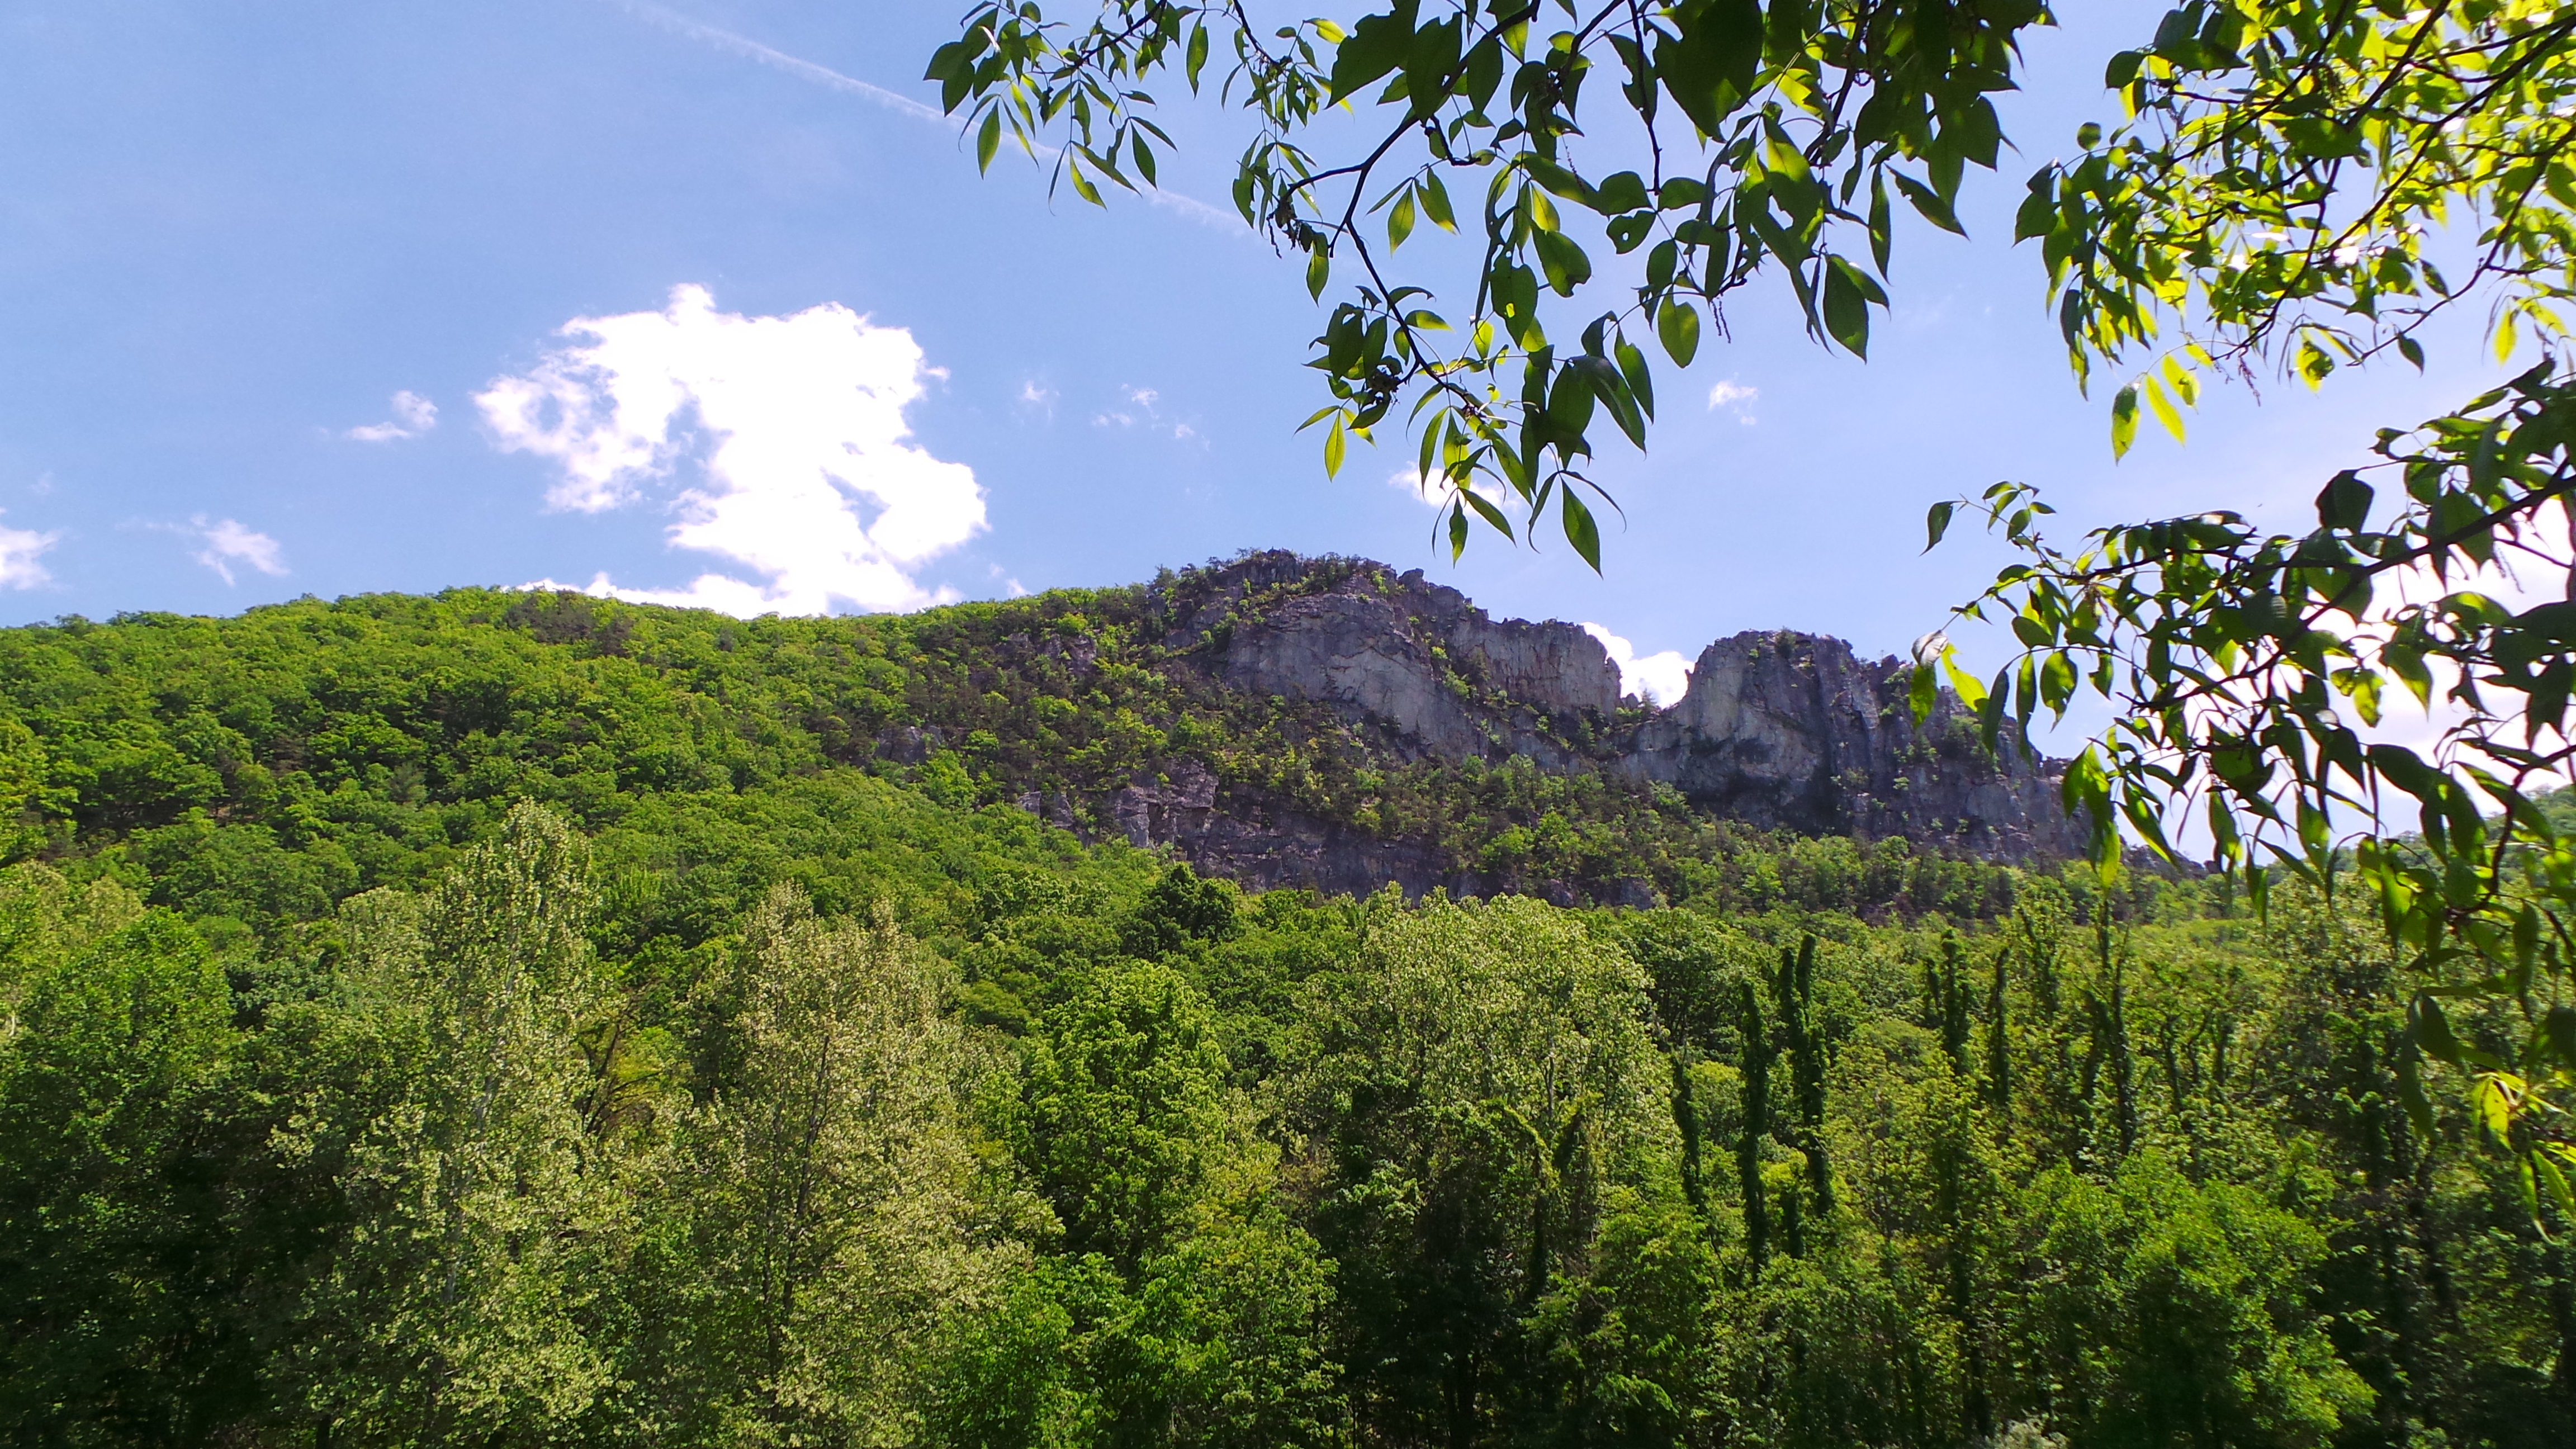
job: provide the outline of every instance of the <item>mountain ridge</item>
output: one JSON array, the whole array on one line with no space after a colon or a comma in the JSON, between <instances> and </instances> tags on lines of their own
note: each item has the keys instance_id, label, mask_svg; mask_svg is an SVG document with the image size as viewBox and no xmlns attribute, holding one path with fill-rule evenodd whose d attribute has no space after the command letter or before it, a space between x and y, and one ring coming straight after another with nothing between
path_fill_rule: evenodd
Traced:
<instances>
[{"instance_id":1,"label":"mountain ridge","mask_svg":"<svg viewBox=\"0 0 2576 1449\"><path fill-rule=\"evenodd\" d=\"M1682 698L1664 709L1620 694L1618 673L1600 642L1575 623L1494 618L1457 590L1370 560L1263 551L1164 574L1134 599L1134 627L1151 641L1152 668L1241 702L1270 701L1308 716L1284 749L1325 744L1370 764L1471 773L1519 770L1630 797L1636 813L1867 841L1901 839L1938 854L2012 864L2048 864L2079 854L2080 840L2058 804L2061 766L2013 742L1992 753L1947 691L1918 730L1907 701L1907 666L1893 657L1867 662L1841 640L1789 630L1741 632L1708 645ZM1362 894L1392 881L1414 896L1437 888L1459 897L1518 891L1568 903L1651 904L1659 883L1639 872L1578 879L1519 867L1512 832L1546 827L1548 810L1474 840L1439 841L1375 818L1366 798L1326 810L1260 781L1236 759L1182 742L1119 780L1083 789L1027 778L1009 796L1018 806L1090 839L1113 833L1140 847L1162 847L1250 889L1293 887ZM875 738L873 759L916 769L973 737L932 707ZM1104 666L1097 639L1013 635L992 658L1020 651L1086 679Z\"/></svg>"},{"instance_id":2,"label":"mountain ridge","mask_svg":"<svg viewBox=\"0 0 2576 1449\"><path fill-rule=\"evenodd\" d=\"M1691 692L1666 711L1623 697L1601 645L1573 624L1493 619L1456 591L1369 561L1267 552L1166 573L1149 583L953 605L910 614L748 620L561 592L472 589L287 601L221 619L147 613L0 630L0 816L15 854L147 861L212 840L275 865L249 875L284 893L241 919L286 919L343 885L412 884L523 797L549 803L592 830L671 800L750 795L837 768L881 776L956 808L1016 807L1083 840L1162 849L1252 889L1535 896L1565 905L1794 897L1766 862L1804 859L1824 893L1908 912L1996 910L2000 863L2042 865L2073 852L2049 764L2015 745L1990 756L1952 701L1915 730L1894 660L1861 661L1841 642L1793 633L1739 634L1709 646Z\"/></svg>"}]
</instances>

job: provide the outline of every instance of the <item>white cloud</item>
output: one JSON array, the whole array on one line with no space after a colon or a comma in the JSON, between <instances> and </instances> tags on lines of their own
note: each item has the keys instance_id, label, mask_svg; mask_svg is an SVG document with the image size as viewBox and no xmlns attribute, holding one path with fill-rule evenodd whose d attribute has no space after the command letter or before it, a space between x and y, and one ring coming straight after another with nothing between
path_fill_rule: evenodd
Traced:
<instances>
[{"instance_id":1,"label":"white cloud","mask_svg":"<svg viewBox=\"0 0 2576 1449\"><path fill-rule=\"evenodd\" d=\"M1622 694L1643 696L1659 707L1669 707L1680 700L1686 690L1693 663L1677 651L1668 650L1642 657L1637 656L1631 642L1596 623L1586 622L1579 627L1601 642L1620 672Z\"/></svg>"},{"instance_id":2,"label":"white cloud","mask_svg":"<svg viewBox=\"0 0 2576 1449\"><path fill-rule=\"evenodd\" d=\"M1749 406L1758 399L1759 391L1756 387L1740 384L1732 380L1722 380L1712 386L1708 395L1707 408L1712 411L1722 408L1733 408L1740 423L1749 426L1757 421Z\"/></svg>"},{"instance_id":3,"label":"white cloud","mask_svg":"<svg viewBox=\"0 0 2576 1449\"><path fill-rule=\"evenodd\" d=\"M26 590L51 581L50 573L40 562L40 556L52 548L63 536L58 532L43 532L0 526L0 586Z\"/></svg>"},{"instance_id":4,"label":"white cloud","mask_svg":"<svg viewBox=\"0 0 2576 1449\"><path fill-rule=\"evenodd\" d=\"M904 413L935 374L906 329L877 326L835 302L783 317L719 313L703 286L675 287L666 310L571 320L559 333L570 341L523 374L497 378L475 398L503 450L535 452L559 469L547 499L551 507L592 513L633 503L694 457L699 481L676 492L672 545L715 554L747 567L760 581L709 571L678 591L620 587L600 574L590 590L638 601L713 608L740 615L825 613L841 601L862 609L915 609L952 596L919 585L915 568L986 528L984 493L967 466L938 460L912 442Z\"/></svg>"},{"instance_id":5,"label":"white cloud","mask_svg":"<svg viewBox=\"0 0 2576 1449\"><path fill-rule=\"evenodd\" d=\"M394 393L389 403L394 420L350 429L343 435L352 440L367 442L383 442L415 437L435 428L438 409L432 401L407 390Z\"/></svg>"},{"instance_id":6,"label":"white cloud","mask_svg":"<svg viewBox=\"0 0 2576 1449\"><path fill-rule=\"evenodd\" d=\"M235 584L234 564L241 564L273 577L287 574L279 541L229 518L209 524L202 514L192 520L195 530L208 546L194 555L195 560L217 573L228 586Z\"/></svg>"},{"instance_id":7,"label":"white cloud","mask_svg":"<svg viewBox=\"0 0 2576 1449\"><path fill-rule=\"evenodd\" d=\"M1059 395L1055 390L1042 386L1035 379L1024 381L1018 400L1022 405L1047 411L1051 416L1053 405Z\"/></svg>"}]
</instances>

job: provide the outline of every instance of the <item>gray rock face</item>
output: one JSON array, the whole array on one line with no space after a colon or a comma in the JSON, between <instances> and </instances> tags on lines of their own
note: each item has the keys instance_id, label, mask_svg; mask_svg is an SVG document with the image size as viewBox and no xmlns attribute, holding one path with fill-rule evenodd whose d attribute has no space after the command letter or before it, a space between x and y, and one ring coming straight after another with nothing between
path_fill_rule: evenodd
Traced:
<instances>
[{"instance_id":1,"label":"gray rock face","mask_svg":"<svg viewBox=\"0 0 2576 1449\"><path fill-rule=\"evenodd\" d=\"M1646 905L1657 899L1655 882L1594 873L1573 884L1541 874L1526 834L1559 819L1505 769L1591 778L1564 798L1627 801L1636 818L1677 810L1666 789L1706 816L1806 834L1906 839L1942 855L2025 863L2077 856L2083 842L2058 803L2063 769L2013 742L1993 753L1947 694L1919 729L1907 701L1908 670L1897 658L1862 660L1841 640L1789 631L1737 633L1702 652L1684 697L1664 710L1620 693L1620 675L1601 644L1574 623L1494 619L1454 590L1362 560L1303 558L1277 551L1171 576L1144 592L1133 617L1144 647L1116 667L1153 669L1182 694L1268 697L1300 706L1268 715L1289 740L1313 741L1342 795L1301 795L1184 733L1132 775L1069 788L1043 766L1022 776L1020 807L1070 831L1171 850L1253 890L1287 886L1365 894L1393 881L1408 893L1522 891L1562 900ZM1009 636L992 668L1036 668L1045 690L1072 691L1107 666L1091 638ZM969 722L925 719L877 734L875 756L916 766L970 731ZM1403 765L1485 765L1412 774L1458 791L1423 815L1425 796L1388 792L1413 825L1389 825L1367 776Z\"/></svg>"},{"instance_id":2,"label":"gray rock face","mask_svg":"<svg viewBox=\"0 0 2576 1449\"><path fill-rule=\"evenodd\" d=\"M1383 726L1400 757L1525 754L1548 768L1569 768L1578 758L1563 741L1588 723L1596 729L1620 708L1619 674L1600 643L1573 623L1493 620L1454 589L1425 582L1419 570L1399 576L1365 563L1325 589L1265 600L1262 593L1313 582L1308 561L1277 554L1255 556L1226 569L1226 587L1173 632L1177 642L1225 631L1221 678L1232 688L1333 704L1353 722Z\"/></svg>"},{"instance_id":3,"label":"gray rock face","mask_svg":"<svg viewBox=\"0 0 2576 1449\"><path fill-rule=\"evenodd\" d=\"M1290 600L1250 625L1237 627L1226 647L1223 679L1238 690L1334 703L1356 717L1388 723L1407 741L1432 752L1464 756L1486 743L1432 652L1392 603L1380 597L1336 593Z\"/></svg>"},{"instance_id":4,"label":"gray rock face","mask_svg":"<svg viewBox=\"0 0 2576 1449\"><path fill-rule=\"evenodd\" d=\"M1619 674L1601 644L1575 624L1492 619L1455 590L1361 561L1323 561L1270 552L1217 569L1200 605L1172 623L1171 644L1221 643L1211 660L1224 683L1238 689L1330 704L1355 725L1377 729L1400 759L1524 756L1545 770L1594 768L1675 788L1704 812L1762 827L1870 838L1901 836L1948 852L2012 861L2077 855L2082 842L2057 801L2062 768L2011 742L1990 754L1947 691L1919 730L1910 716L1905 663L1893 657L1864 662L1841 640L1789 631L1738 633L1703 650L1683 700L1657 712L1619 695Z\"/></svg>"},{"instance_id":5,"label":"gray rock face","mask_svg":"<svg viewBox=\"0 0 2576 1449\"><path fill-rule=\"evenodd\" d=\"M1875 838L1895 835L1991 859L2063 858L2079 852L2082 843L2058 803L2059 768L2007 740L1991 755L1947 692L1918 730L1907 700L1908 665L1894 657L1863 663L1841 639L1779 631L1741 633L1710 645L1699 658L1684 698L1625 736L1618 765L1629 776L1674 786L1702 810L1761 826Z\"/></svg>"}]
</instances>

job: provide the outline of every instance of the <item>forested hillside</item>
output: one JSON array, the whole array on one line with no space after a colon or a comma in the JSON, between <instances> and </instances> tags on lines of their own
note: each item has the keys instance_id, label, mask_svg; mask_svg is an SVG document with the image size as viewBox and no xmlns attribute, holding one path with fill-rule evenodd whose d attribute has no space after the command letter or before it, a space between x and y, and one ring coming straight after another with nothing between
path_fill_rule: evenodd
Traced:
<instances>
[{"instance_id":1,"label":"forested hillside","mask_svg":"<svg viewBox=\"0 0 2576 1449\"><path fill-rule=\"evenodd\" d=\"M2283 884L2257 920L2209 883L1999 864L1913 842L1763 832L1612 773L1398 752L1325 704L1236 691L1155 658L1145 589L1071 593L894 618L754 621L493 591L287 604L225 621L146 616L0 632L0 781L13 831L0 881L0 1437L38 1445L937 1445L2546 1446L2576 1441L2576 1253L2544 1232L2444 1090L2428 1137L2399 1108L2397 968L2369 918ZM1472 860L1486 897L1243 889L1134 844L1094 804L1185 757L1357 834Z\"/></svg>"}]
</instances>

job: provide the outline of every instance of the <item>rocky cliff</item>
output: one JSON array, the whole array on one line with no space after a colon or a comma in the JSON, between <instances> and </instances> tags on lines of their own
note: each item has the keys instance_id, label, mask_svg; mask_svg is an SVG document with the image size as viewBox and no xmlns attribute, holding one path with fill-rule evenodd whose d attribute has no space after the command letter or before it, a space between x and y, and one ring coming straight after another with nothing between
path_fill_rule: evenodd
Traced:
<instances>
[{"instance_id":1,"label":"rocky cliff","mask_svg":"<svg viewBox=\"0 0 2576 1449\"><path fill-rule=\"evenodd\" d=\"M1267 553L1170 577L1149 592L1147 614L1167 660L1230 692L1328 708L1366 748L1392 761L1584 775L1675 793L1694 812L1759 828L1874 839L1899 836L1942 853L2016 862L2070 857L2080 841L2058 805L2059 767L2013 744L1994 754L1947 696L1920 729L1911 721L1901 660L1859 660L1844 641L1788 631L1743 633L1712 643L1700 656L1684 698L1663 710L1620 694L1619 674L1600 643L1574 624L1493 619L1455 590L1371 563ZM1330 817L1184 757L1143 772L1103 803L1106 818L1138 845L1170 845L1203 866L1254 886L1297 885L1361 892L1393 879L1410 890L1524 888L1569 898L1650 899L1642 879L1581 891L1557 881L1506 881L1484 853ZM1079 802L1034 792L1025 802L1073 824Z\"/></svg>"}]
</instances>

